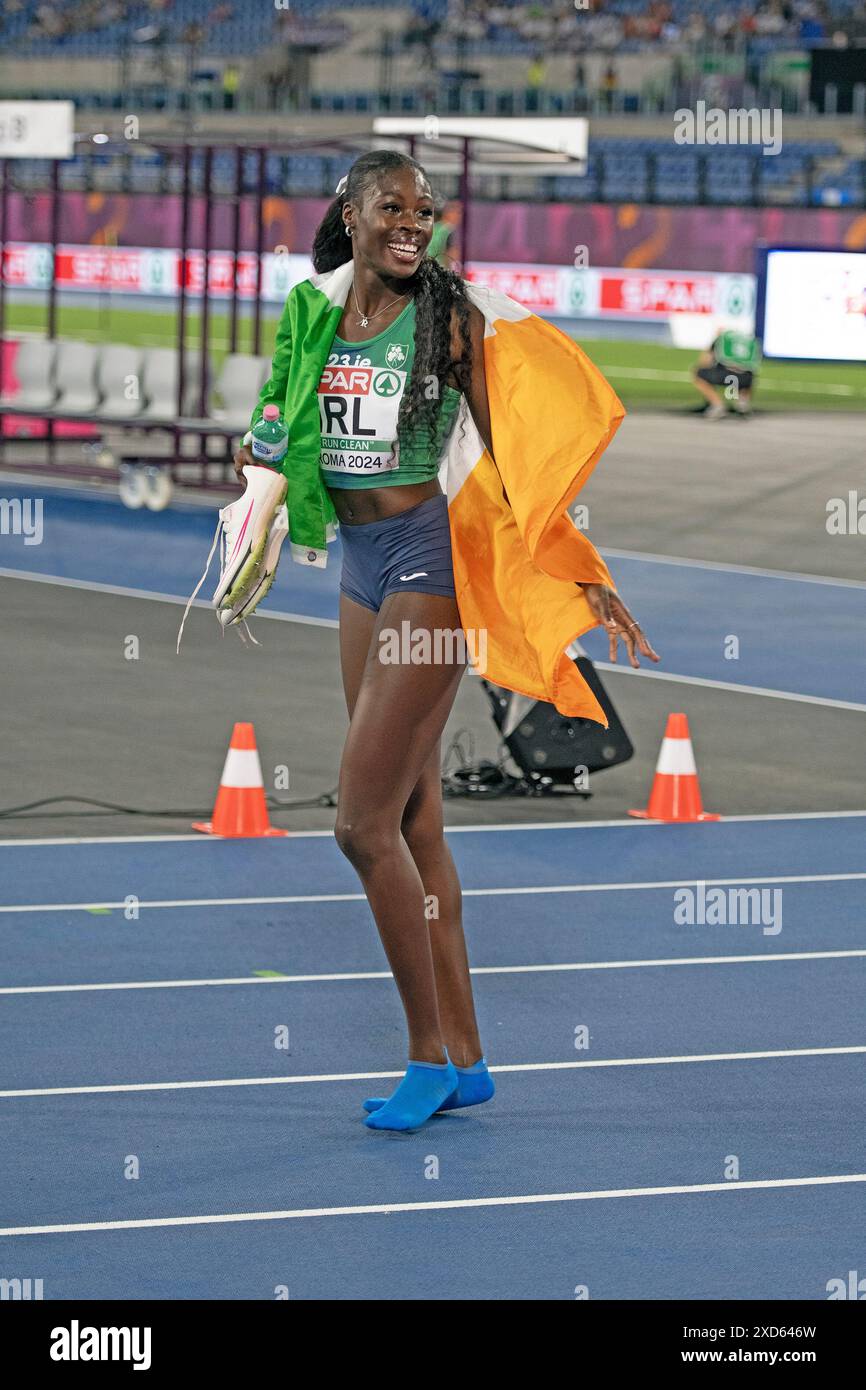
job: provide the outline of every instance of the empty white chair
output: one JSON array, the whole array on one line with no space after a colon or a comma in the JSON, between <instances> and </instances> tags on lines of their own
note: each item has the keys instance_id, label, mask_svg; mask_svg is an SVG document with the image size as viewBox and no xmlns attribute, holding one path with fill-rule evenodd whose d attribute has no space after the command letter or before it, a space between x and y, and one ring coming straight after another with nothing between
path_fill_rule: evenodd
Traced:
<instances>
[{"instance_id":1,"label":"empty white chair","mask_svg":"<svg viewBox=\"0 0 866 1390\"><path fill-rule=\"evenodd\" d=\"M63 340L59 346L56 367L56 384L59 392L54 405L54 413L77 415L88 415L96 412L99 398L96 383L96 373L97 349L95 345L81 341Z\"/></svg>"},{"instance_id":2,"label":"empty white chair","mask_svg":"<svg viewBox=\"0 0 866 1390\"><path fill-rule=\"evenodd\" d=\"M145 351L143 370L144 395L147 403L138 418L147 421L173 422L177 416L178 377L177 373L178 357L176 349L160 348L150 348ZM184 415L198 415L197 400L200 387L200 354L194 350L186 354L184 397Z\"/></svg>"},{"instance_id":3,"label":"empty white chair","mask_svg":"<svg viewBox=\"0 0 866 1390\"><path fill-rule=\"evenodd\" d=\"M5 410L21 409L26 410L51 409L57 393L54 381L54 370L58 346L56 340L24 339L19 344L13 369L7 369L5 390L0 398L0 406ZM19 390L13 394L8 390L8 379L13 373L19 384Z\"/></svg>"},{"instance_id":4,"label":"empty white chair","mask_svg":"<svg viewBox=\"0 0 866 1390\"><path fill-rule=\"evenodd\" d=\"M97 384L102 399L99 408L99 415L112 419L121 420L140 416L145 404L142 370L143 353L140 348L122 345L106 344L100 350L97 368Z\"/></svg>"},{"instance_id":5,"label":"empty white chair","mask_svg":"<svg viewBox=\"0 0 866 1390\"><path fill-rule=\"evenodd\" d=\"M262 387L270 371L270 359L230 352L224 359L215 384L214 393L217 398L211 413L214 420L245 433Z\"/></svg>"}]
</instances>

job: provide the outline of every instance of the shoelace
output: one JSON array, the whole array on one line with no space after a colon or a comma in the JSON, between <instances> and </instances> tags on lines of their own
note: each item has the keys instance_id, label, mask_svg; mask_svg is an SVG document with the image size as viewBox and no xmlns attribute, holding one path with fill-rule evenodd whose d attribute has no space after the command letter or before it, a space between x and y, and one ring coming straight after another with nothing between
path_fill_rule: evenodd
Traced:
<instances>
[{"instance_id":1,"label":"shoelace","mask_svg":"<svg viewBox=\"0 0 866 1390\"><path fill-rule=\"evenodd\" d=\"M216 528L204 571L187 602L178 634L176 652L179 653L184 627L191 607L199 591L207 576L218 541L220 542L220 567L221 573L225 566L226 542L224 517L222 509L219 514ZM261 645L250 631L246 619L242 619L237 627L238 635L245 645L249 641L256 645ZM224 638L225 629L216 614L218 624ZM241 626L246 631L246 637L241 631Z\"/></svg>"}]
</instances>

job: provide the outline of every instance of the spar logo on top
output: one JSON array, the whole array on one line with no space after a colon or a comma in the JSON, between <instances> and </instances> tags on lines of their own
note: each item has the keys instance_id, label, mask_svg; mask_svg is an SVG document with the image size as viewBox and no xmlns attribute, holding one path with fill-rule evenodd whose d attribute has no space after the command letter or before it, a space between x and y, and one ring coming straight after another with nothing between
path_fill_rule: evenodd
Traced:
<instances>
[{"instance_id":1,"label":"spar logo on top","mask_svg":"<svg viewBox=\"0 0 866 1390\"><path fill-rule=\"evenodd\" d=\"M745 330L753 327L757 277L748 274L597 267L579 268L556 266L477 263L471 266L466 277L475 283L500 291L543 316L635 320L671 320L679 316L704 316L708 319L730 319Z\"/></svg>"}]
</instances>

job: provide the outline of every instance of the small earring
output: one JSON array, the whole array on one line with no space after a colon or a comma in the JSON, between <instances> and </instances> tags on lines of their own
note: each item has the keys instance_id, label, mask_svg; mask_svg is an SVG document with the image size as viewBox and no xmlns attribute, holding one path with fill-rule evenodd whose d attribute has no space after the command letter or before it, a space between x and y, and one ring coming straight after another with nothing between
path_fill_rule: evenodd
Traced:
<instances>
[{"instance_id":1,"label":"small earring","mask_svg":"<svg viewBox=\"0 0 866 1390\"><path fill-rule=\"evenodd\" d=\"M346 225L345 228L346 235L350 237L352 236L352 228L348 225Z\"/></svg>"}]
</instances>

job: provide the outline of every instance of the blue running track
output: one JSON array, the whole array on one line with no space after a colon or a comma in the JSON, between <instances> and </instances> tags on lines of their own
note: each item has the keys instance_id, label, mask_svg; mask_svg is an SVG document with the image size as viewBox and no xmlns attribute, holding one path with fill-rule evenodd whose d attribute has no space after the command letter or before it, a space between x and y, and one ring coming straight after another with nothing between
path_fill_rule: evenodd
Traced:
<instances>
[{"instance_id":1,"label":"blue running track","mask_svg":"<svg viewBox=\"0 0 866 1390\"><path fill-rule=\"evenodd\" d=\"M272 1299L283 1286L294 1299L572 1299L583 1286L594 1299L827 1299L827 1282L863 1265L865 1160L863 1150L865 815L748 818L693 826L621 823L452 829L483 1038L498 1090L489 1105L440 1117L411 1135L375 1134L362 1125L362 1098L389 1091L403 1067L403 1013L357 879L328 832L235 843L196 837L0 844L2 983L0 991L0 1162L2 1274L43 1279L46 1299ZM689 888L698 913L714 887L731 921L678 923L677 904Z\"/></svg>"}]
</instances>

